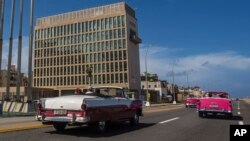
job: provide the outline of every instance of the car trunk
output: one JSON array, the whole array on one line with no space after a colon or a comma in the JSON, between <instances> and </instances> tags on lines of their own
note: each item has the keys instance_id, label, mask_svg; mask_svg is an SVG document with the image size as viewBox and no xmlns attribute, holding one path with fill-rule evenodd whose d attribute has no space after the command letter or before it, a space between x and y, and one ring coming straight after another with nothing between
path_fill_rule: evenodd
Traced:
<instances>
[{"instance_id":1,"label":"car trunk","mask_svg":"<svg viewBox=\"0 0 250 141\"><path fill-rule=\"evenodd\" d=\"M214 111L231 111L232 109L231 110L231 105L230 100L222 98L203 98L205 99L200 99L200 107L198 108L203 109Z\"/></svg>"},{"instance_id":2,"label":"car trunk","mask_svg":"<svg viewBox=\"0 0 250 141\"><path fill-rule=\"evenodd\" d=\"M86 98L95 98L95 96L91 96L77 95L72 95L68 96L65 96L53 98L47 99L45 102L45 109L57 109L74 110L80 110L81 108L82 103L83 105L83 100Z\"/></svg>"}]
</instances>

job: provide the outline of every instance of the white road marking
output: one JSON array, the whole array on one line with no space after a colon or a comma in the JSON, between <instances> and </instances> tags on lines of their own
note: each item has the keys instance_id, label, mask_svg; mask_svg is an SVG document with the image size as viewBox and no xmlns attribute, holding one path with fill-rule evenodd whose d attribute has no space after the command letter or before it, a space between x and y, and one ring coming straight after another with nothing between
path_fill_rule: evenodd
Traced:
<instances>
[{"instance_id":1,"label":"white road marking","mask_svg":"<svg viewBox=\"0 0 250 141\"><path fill-rule=\"evenodd\" d=\"M179 117L176 117L174 118L160 122L159 123L161 124L173 121L179 119Z\"/></svg>"},{"instance_id":2,"label":"white road marking","mask_svg":"<svg viewBox=\"0 0 250 141\"><path fill-rule=\"evenodd\" d=\"M238 112L238 115L242 114L240 113L242 112Z\"/></svg>"},{"instance_id":3,"label":"white road marking","mask_svg":"<svg viewBox=\"0 0 250 141\"><path fill-rule=\"evenodd\" d=\"M243 121L239 121L239 125L244 125Z\"/></svg>"}]
</instances>

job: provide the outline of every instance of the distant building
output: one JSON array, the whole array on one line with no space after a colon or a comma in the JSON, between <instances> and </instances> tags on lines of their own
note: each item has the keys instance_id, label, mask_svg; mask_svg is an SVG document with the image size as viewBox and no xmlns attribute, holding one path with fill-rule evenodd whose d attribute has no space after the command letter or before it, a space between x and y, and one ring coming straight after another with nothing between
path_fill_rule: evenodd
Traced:
<instances>
[{"instance_id":1,"label":"distant building","mask_svg":"<svg viewBox=\"0 0 250 141\"><path fill-rule=\"evenodd\" d=\"M61 92L78 88L86 88L90 85L95 86L100 86L109 85L125 87L139 92L141 84L140 77L139 50L139 44L141 40L138 36L138 32L137 19L135 15L135 11L124 2L118 3L71 12L37 19L34 36L35 35L33 86L41 88L50 88L58 90ZM89 78L87 72L91 72L91 78Z\"/></svg>"},{"instance_id":2,"label":"distant building","mask_svg":"<svg viewBox=\"0 0 250 141\"><path fill-rule=\"evenodd\" d=\"M148 74L148 87L147 86L147 82L145 78L146 77L145 74L141 74L141 87L143 91L142 93L144 96L144 100L146 100L146 89L148 88L148 92L150 93L150 102L161 102L166 98L167 98L168 93L167 88L167 86L168 82L166 81L158 80L158 78L157 74L152 74L148 73L147 76Z\"/></svg>"},{"instance_id":3,"label":"distant building","mask_svg":"<svg viewBox=\"0 0 250 141\"><path fill-rule=\"evenodd\" d=\"M11 65L10 74L10 86L16 86L17 76L17 71L15 67L15 65ZM7 85L7 70L1 70L0 77L0 86L2 87L6 87ZM20 86L27 86L27 77L23 75L25 74L21 73Z\"/></svg>"}]
</instances>

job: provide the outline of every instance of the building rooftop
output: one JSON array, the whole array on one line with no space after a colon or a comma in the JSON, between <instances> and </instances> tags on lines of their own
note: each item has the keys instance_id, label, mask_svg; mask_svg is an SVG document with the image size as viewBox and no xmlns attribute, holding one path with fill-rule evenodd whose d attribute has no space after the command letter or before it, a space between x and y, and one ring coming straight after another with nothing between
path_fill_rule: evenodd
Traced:
<instances>
[{"instance_id":1,"label":"building rooftop","mask_svg":"<svg viewBox=\"0 0 250 141\"><path fill-rule=\"evenodd\" d=\"M103 16L107 16L115 13L118 14L123 13L126 11L133 17L135 18L135 12L129 5L124 2L120 2L118 3L110 4L108 5L90 8L89 8L82 10L74 11L66 13L50 16L46 17L38 18L36 22L36 27L50 26L59 24L64 23L70 22L70 21L74 20L77 22L78 20L82 21L84 18L84 20L96 18Z\"/></svg>"}]
</instances>

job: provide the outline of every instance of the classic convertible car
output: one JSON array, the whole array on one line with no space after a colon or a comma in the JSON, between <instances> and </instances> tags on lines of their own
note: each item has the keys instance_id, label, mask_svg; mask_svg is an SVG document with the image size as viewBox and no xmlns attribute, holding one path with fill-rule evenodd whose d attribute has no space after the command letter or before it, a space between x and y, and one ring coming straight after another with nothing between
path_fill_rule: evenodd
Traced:
<instances>
[{"instance_id":1,"label":"classic convertible car","mask_svg":"<svg viewBox=\"0 0 250 141\"><path fill-rule=\"evenodd\" d=\"M197 103L199 100L198 98L194 97L190 97L186 98L184 102L185 102L185 104L186 108L195 107L196 107Z\"/></svg>"},{"instance_id":2,"label":"classic convertible car","mask_svg":"<svg viewBox=\"0 0 250 141\"><path fill-rule=\"evenodd\" d=\"M197 109L199 117L203 117L207 116L208 113L210 113L214 115L219 114L223 114L230 118L232 117L232 109L233 111L231 99L229 99L229 97L228 93L224 92L208 92L206 95L206 97L200 98L198 103L197 104Z\"/></svg>"},{"instance_id":3,"label":"classic convertible car","mask_svg":"<svg viewBox=\"0 0 250 141\"><path fill-rule=\"evenodd\" d=\"M43 111L42 120L44 124L52 124L57 131L63 131L67 125L77 125L75 126L86 124L90 126L94 126L100 132L104 132L108 123L124 121L129 121L131 125L137 125L139 122L139 116L142 116L142 100L132 100L126 97L122 88L118 87L97 87L93 93L89 91L83 94L71 95L58 97L54 98L50 98L45 101L45 107L43 107Z\"/></svg>"}]
</instances>

